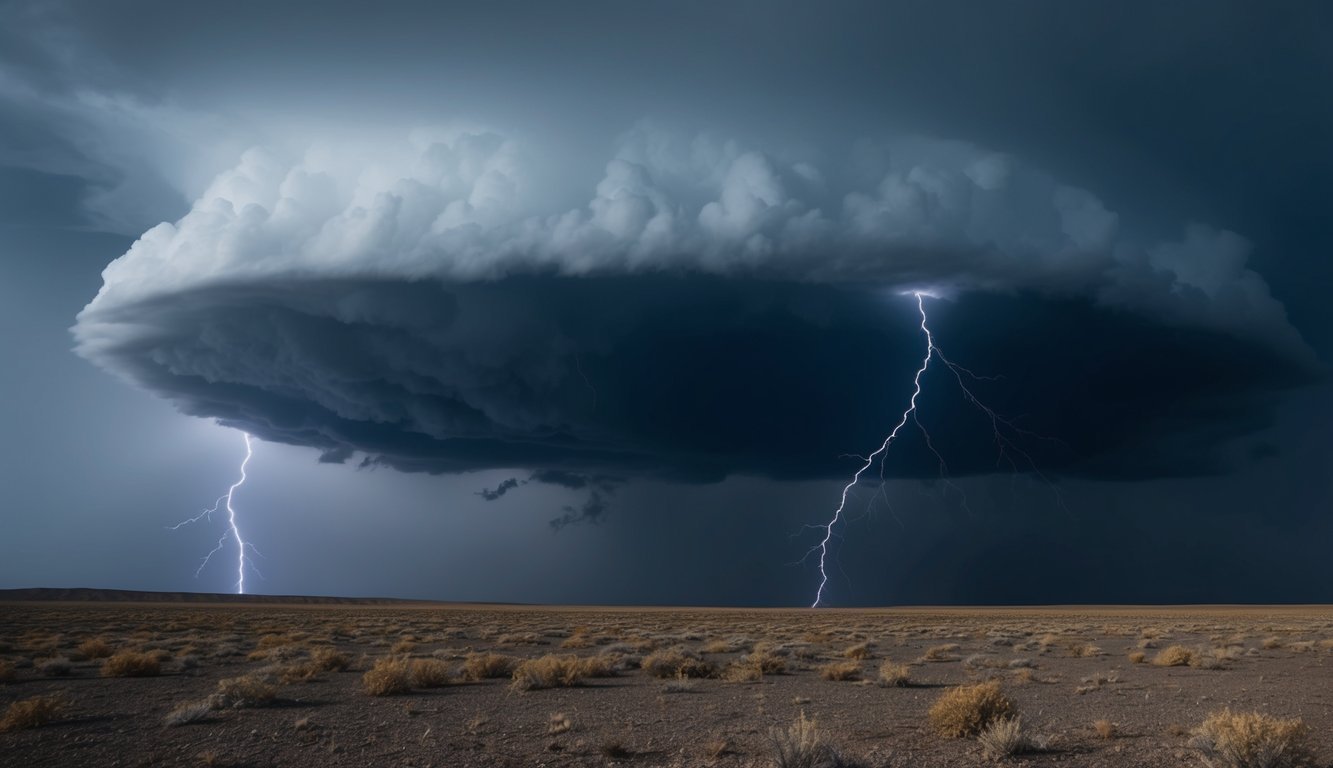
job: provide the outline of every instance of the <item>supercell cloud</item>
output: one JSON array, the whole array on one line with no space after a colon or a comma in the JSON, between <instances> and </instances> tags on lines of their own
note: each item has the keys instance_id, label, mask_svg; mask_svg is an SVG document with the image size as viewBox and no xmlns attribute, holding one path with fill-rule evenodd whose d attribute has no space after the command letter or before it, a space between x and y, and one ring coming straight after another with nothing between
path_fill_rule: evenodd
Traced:
<instances>
[{"instance_id":1,"label":"supercell cloud","mask_svg":"<svg viewBox=\"0 0 1333 768\"><path fill-rule=\"evenodd\" d=\"M939 342L956 361L1010 378L995 398L1034 429L1060 440L1031 446L1036 461L1055 473L1132 477L1209 472L1245 453L1244 438L1268 424L1266 392L1305 380L1313 358L1261 277L1246 267L1249 245L1242 235L1183 220L1166 239L1130 233L1094 192L1069 185L1002 152L955 141L901 138L798 150L643 124L628 131L576 184L554 169L559 148L483 130L426 132L388 141L319 145L296 154L256 148L218 177L181 220L152 227L104 272L104 285L73 328L80 354L198 416L210 417L268 440L315 447L326 461L359 460L416 472L528 469L527 481L593 489L583 509L568 508L556 525L600 516L617 480L640 475L710 482L734 473L789 478L842 475L846 453L876 444L902 398L903 375L921 354L906 290L936 295ZM993 471L996 456L973 447L951 458L955 472ZM941 434L975 428L965 417L934 413ZM930 476L937 467L908 461L889 467L896 474ZM517 479L482 493L495 499L520 483Z\"/></svg>"}]
</instances>

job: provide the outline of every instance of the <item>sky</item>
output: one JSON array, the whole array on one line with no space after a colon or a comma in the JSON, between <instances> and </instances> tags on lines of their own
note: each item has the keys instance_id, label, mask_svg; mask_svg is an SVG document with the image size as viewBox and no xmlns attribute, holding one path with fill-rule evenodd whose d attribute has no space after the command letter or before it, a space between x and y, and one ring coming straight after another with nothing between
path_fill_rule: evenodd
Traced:
<instances>
[{"instance_id":1,"label":"sky","mask_svg":"<svg viewBox=\"0 0 1333 768\"><path fill-rule=\"evenodd\" d=\"M1333 540L1333 323L1328 190L1333 184L1333 10L1320 3L670 3L107 3L0 1L0 471L0 585L233 592L239 556L222 514L197 518L238 480L248 433L256 439L234 500L248 592L522 602L723 605L852 605L1333 601L1324 563Z\"/></svg>"}]
</instances>

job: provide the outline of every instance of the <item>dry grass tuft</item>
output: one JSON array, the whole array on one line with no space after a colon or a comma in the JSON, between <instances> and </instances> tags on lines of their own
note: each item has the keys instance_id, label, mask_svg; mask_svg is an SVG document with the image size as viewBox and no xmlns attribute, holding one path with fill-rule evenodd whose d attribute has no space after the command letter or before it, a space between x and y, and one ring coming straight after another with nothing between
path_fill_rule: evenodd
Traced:
<instances>
[{"instance_id":1,"label":"dry grass tuft","mask_svg":"<svg viewBox=\"0 0 1333 768\"><path fill-rule=\"evenodd\" d=\"M773 752L772 765L776 768L843 768L849 765L835 749L825 742L814 721L801 714L790 727L770 730L768 739Z\"/></svg>"},{"instance_id":2,"label":"dry grass tuft","mask_svg":"<svg viewBox=\"0 0 1333 768\"><path fill-rule=\"evenodd\" d=\"M515 657L491 653L471 653L465 658L462 671L464 679L471 681L479 681L485 679L503 678L512 676L514 670L518 665L520 660Z\"/></svg>"},{"instance_id":3,"label":"dry grass tuft","mask_svg":"<svg viewBox=\"0 0 1333 768\"><path fill-rule=\"evenodd\" d=\"M323 647L312 652L310 660L320 671L344 671L351 665L351 658L348 654L337 651L331 648Z\"/></svg>"},{"instance_id":4,"label":"dry grass tuft","mask_svg":"<svg viewBox=\"0 0 1333 768\"><path fill-rule=\"evenodd\" d=\"M855 660L864 660L870 657L871 653L870 646L866 641L852 646L844 650L843 655L845 658Z\"/></svg>"},{"instance_id":5,"label":"dry grass tuft","mask_svg":"<svg viewBox=\"0 0 1333 768\"><path fill-rule=\"evenodd\" d=\"M548 654L542 657L523 661L513 672L512 689L520 691L537 690L558 687L572 687L580 685L584 677L582 660L577 655L562 655Z\"/></svg>"},{"instance_id":6,"label":"dry grass tuft","mask_svg":"<svg viewBox=\"0 0 1333 768\"><path fill-rule=\"evenodd\" d=\"M1196 654L1191 650L1180 645L1173 645L1164 649L1154 656L1151 663L1156 666L1168 667L1193 665Z\"/></svg>"},{"instance_id":7,"label":"dry grass tuft","mask_svg":"<svg viewBox=\"0 0 1333 768\"><path fill-rule=\"evenodd\" d=\"M99 637L86 640L78 645L77 650L88 659L102 659L111 656L113 652L113 647L104 639Z\"/></svg>"},{"instance_id":8,"label":"dry grass tuft","mask_svg":"<svg viewBox=\"0 0 1333 768\"><path fill-rule=\"evenodd\" d=\"M721 672L721 679L726 682L737 683L755 683L763 680L763 672L761 666L742 661L730 664Z\"/></svg>"},{"instance_id":9,"label":"dry grass tuft","mask_svg":"<svg viewBox=\"0 0 1333 768\"><path fill-rule=\"evenodd\" d=\"M906 665L896 663L887 659L879 668L878 675L878 684L882 687L906 687L910 685L910 670Z\"/></svg>"},{"instance_id":10,"label":"dry grass tuft","mask_svg":"<svg viewBox=\"0 0 1333 768\"><path fill-rule=\"evenodd\" d=\"M47 695L16 701L9 705L0 721L0 732L38 727L56 721L68 706L61 696Z\"/></svg>"},{"instance_id":11,"label":"dry grass tuft","mask_svg":"<svg viewBox=\"0 0 1333 768\"><path fill-rule=\"evenodd\" d=\"M766 649L757 649L740 659L742 663L755 666L761 674L780 674L785 672L787 668L786 659Z\"/></svg>"},{"instance_id":12,"label":"dry grass tuft","mask_svg":"<svg viewBox=\"0 0 1333 768\"><path fill-rule=\"evenodd\" d=\"M1099 737L1106 740L1114 738L1117 734L1117 728L1115 724L1108 719L1098 719L1093 724L1093 728Z\"/></svg>"},{"instance_id":13,"label":"dry grass tuft","mask_svg":"<svg viewBox=\"0 0 1333 768\"><path fill-rule=\"evenodd\" d=\"M156 656L150 653L144 653L132 651L120 651L106 659L102 665L100 674L104 677L141 677L156 676L160 674L160 662Z\"/></svg>"},{"instance_id":14,"label":"dry grass tuft","mask_svg":"<svg viewBox=\"0 0 1333 768\"><path fill-rule=\"evenodd\" d=\"M824 680L837 681L854 681L860 679L861 669L861 663L853 660L843 662L833 662L820 667L819 671Z\"/></svg>"},{"instance_id":15,"label":"dry grass tuft","mask_svg":"<svg viewBox=\"0 0 1333 768\"><path fill-rule=\"evenodd\" d=\"M1004 694L998 681L988 681L980 683L955 687L942 694L927 712L930 723L935 730L944 736L958 738L977 735L994 721L1016 716L1016 711L1011 701Z\"/></svg>"},{"instance_id":16,"label":"dry grass tuft","mask_svg":"<svg viewBox=\"0 0 1333 768\"><path fill-rule=\"evenodd\" d=\"M718 672L715 664L698 658L678 648L672 648L657 651L645 656L641 663L641 667L652 676L661 679L682 677L693 678L709 678L716 677Z\"/></svg>"},{"instance_id":17,"label":"dry grass tuft","mask_svg":"<svg viewBox=\"0 0 1333 768\"><path fill-rule=\"evenodd\" d=\"M1226 709L1212 714L1195 730L1190 745L1201 751L1205 763L1212 768L1303 768L1314 764L1314 756L1309 743L1308 729L1300 718L1282 719L1260 713L1234 713Z\"/></svg>"},{"instance_id":18,"label":"dry grass tuft","mask_svg":"<svg viewBox=\"0 0 1333 768\"><path fill-rule=\"evenodd\" d=\"M550 715L547 733L549 735L558 735L570 731L573 726L572 719L567 715L563 713L554 713Z\"/></svg>"},{"instance_id":19,"label":"dry grass tuft","mask_svg":"<svg viewBox=\"0 0 1333 768\"><path fill-rule=\"evenodd\" d=\"M977 740L984 756L991 760L1000 760L1013 755L1036 751L1037 745L1024 731L1019 717L1003 717L992 720L977 733Z\"/></svg>"},{"instance_id":20,"label":"dry grass tuft","mask_svg":"<svg viewBox=\"0 0 1333 768\"><path fill-rule=\"evenodd\" d=\"M929 647L922 655L921 660L931 662L946 662L956 660L955 652L959 650L959 645L955 644L945 644Z\"/></svg>"},{"instance_id":21,"label":"dry grass tuft","mask_svg":"<svg viewBox=\"0 0 1333 768\"><path fill-rule=\"evenodd\" d=\"M1146 654L1142 651L1133 651L1128 654L1128 661L1133 664L1141 664L1146 662Z\"/></svg>"},{"instance_id":22,"label":"dry grass tuft","mask_svg":"<svg viewBox=\"0 0 1333 768\"><path fill-rule=\"evenodd\" d=\"M259 675L252 674L239 677L222 679L218 683L216 691L209 700L212 707L216 709L235 708L233 709L262 707L272 703L277 697L278 688Z\"/></svg>"},{"instance_id":23,"label":"dry grass tuft","mask_svg":"<svg viewBox=\"0 0 1333 768\"><path fill-rule=\"evenodd\" d=\"M411 688L411 670L408 657L403 656L387 656L377 659L371 668L362 675L363 690L370 696L381 696L408 693Z\"/></svg>"},{"instance_id":24,"label":"dry grass tuft","mask_svg":"<svg viewBox=\"0 0 1333 768\"><path fill-rule=\"evenodd\" d=\"M443 662L432 659L415 659L410 662L410 674L411 686L419 688L435 688L447 686L451 682L451 678L449 666Z\"/></svg>"}]
</instances>

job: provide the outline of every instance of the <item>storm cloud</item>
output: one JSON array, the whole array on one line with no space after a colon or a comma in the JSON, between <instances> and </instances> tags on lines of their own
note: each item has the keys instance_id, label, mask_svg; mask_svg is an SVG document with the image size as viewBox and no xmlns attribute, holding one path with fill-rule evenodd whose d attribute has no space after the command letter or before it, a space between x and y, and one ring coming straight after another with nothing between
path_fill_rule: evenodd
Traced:
<instances>
[{"instance_id":1,"label":"storm cloud","mask_svg":"<svg viewBox=\"0 0 1333 768\"><path fill-rule=\"evenodd\" d=\"M419 133L398 145L316 147L293 159L256 149L216 180L181 220L151 228L104 272L104 285L73 328L81 355L176 403L185 413L213 418L269 440L314 447L329 461L354 454L404 471L453 472L501 468L714 481L735 473L789 479L845 473L847 451L873 443L901 410L905 379L924 352L909 292L923 290L942 323L939 341L959 362L1011 377L1003 392L988 393L1050 441L1026 445L1022 468L1133 478L1214 471L1246 451L1233 443L1268 423L1264 393L1310 380L1313 358L1261 277L1246 267L1247 242L1235 233L1182 222L1178 239L1143 242L1094 196L998 153L966 144L917 138L860 142L827 169L783 153L640 124L623 136L586 204L560 211L554 203L576 194L544 180L541 157L492 132ZM994 471L998 457L971 449L950 457L956 473ZM950 407L931 415L942 434L978 426ZM938 473L932 462L906 461L891 470L911 477ZM597 518L603 498L594 492L591 511L567 510L562 519Z\"/></svg>"}]
</instances>

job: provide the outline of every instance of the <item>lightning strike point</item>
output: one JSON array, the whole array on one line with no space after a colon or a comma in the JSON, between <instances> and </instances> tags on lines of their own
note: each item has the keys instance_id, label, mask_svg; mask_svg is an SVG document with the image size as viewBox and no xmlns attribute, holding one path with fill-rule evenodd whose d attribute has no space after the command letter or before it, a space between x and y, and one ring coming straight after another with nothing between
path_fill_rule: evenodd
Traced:
<instances>
[{"instance_id":1,"label":"lightning strike point","mask_svg":"<svg viewBox=\"0 0 1333 768\"><path fill-rule=\"evenodd\" d=\"M253 455L252 437L247 433L242 432L246 448L245 456L240 465L240 477L226 492L216 500L214 505L195 516L184 520L173 526L168 526L168 530L176 530L183 526L207 519L211 520L214 513L225 510L227 514L227 529L219 539L217 544L203 559L195 574L196 579L214 556L227 545L228 539L234 541L237 548L237 579L235 585L237 594L245 594L245 573L247 566L254 568L247 560L246 547L258 553L254 546L242 537L237 521L236 511L233 505L234 494L247 480L247 467Z\"/></svg>"},{"instance_id":2,"label":"lightning strike point","mask_svg":"<svg viewBox=\"0 0 1333 768\"><path fill-rule=\"evenodd\" d=\"M857 456L863 463L842 490L839 503L827 523L810 527L824 530L823 539L806 553L807 558L818 550L820 581L811 608L820 606L827 586L829 545L835 534L834 527L842 521L850 493L867 470L880 461L881 493L883 489L885 455L909 420L921 431L928 449L939 462L940 472L947 486L961 494L965 509L967 504L966 497L958 486L948 479L946 462L918 417L917 401L922 391L922 378L934 359L951 371L965 401L980 411L989 420L998 454L997 463L1007 463L1017 473L1019 467L1012 454L1017 454L1035 474L1052 488L1058 506L1064 507L1058 488L1043 474L1031 457L1016 444L1015 436L1042 437L1019 427L982 402L968 387L968 381L994 381L1001 377L980 376L948 359L936 344L928 323L925 300L937 295L927 290L913 290L908 292L915 298L920 316L920 329L926 341L925 355L913 378L913 390L907 406L897 423L878 448L867 456Z\"/></svg>"}]
</instances>

